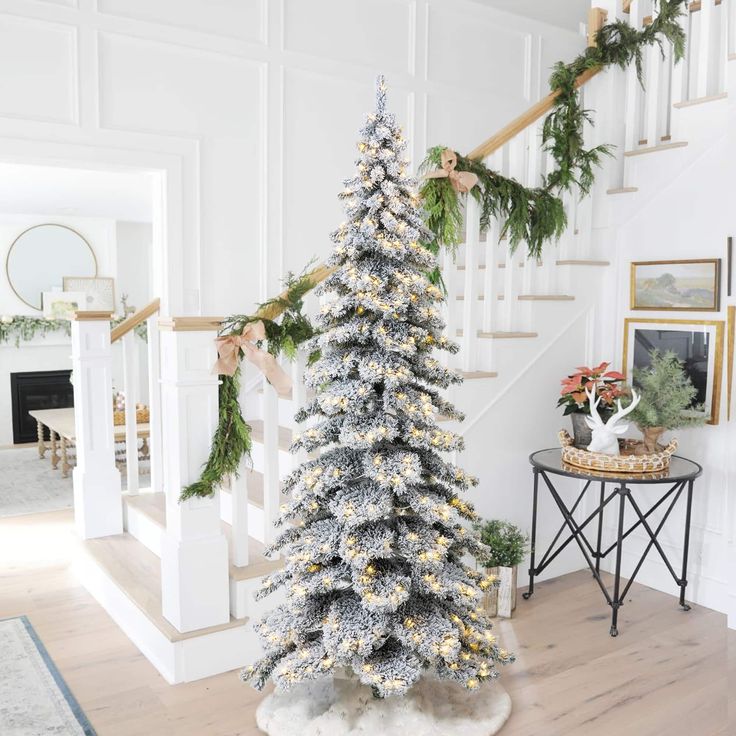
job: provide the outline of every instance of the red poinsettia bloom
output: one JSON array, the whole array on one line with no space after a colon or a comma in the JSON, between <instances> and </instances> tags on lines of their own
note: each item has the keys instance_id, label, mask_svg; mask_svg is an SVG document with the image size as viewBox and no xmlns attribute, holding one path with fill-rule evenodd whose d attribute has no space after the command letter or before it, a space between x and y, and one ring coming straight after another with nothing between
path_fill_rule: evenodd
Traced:
<instances>
[{"instance_id":1,"label":"red poinsettia bloom","mask_svg":"<svg viewBox=\"0 0 736 736\"><path fill-rule=\"evenodd\" d=\"M623 374L617 371L608 371L610 363L605 361L595 367L581 366L577 367L575 373L561 380L561 388L558 406L567 406L566 413L573 411L586 411L587 405L587 396L585 391L595 391L604 405L611 406L624 392L616 383L624 380Z\"/></svg>"}]
</instances>

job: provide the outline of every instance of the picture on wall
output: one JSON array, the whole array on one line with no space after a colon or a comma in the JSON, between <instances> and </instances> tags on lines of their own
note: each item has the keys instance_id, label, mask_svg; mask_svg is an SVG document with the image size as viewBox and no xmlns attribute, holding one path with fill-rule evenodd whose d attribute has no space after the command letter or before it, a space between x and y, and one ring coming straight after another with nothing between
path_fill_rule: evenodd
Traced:
<instances>
[{"instance_id":1,"label":"picture on wall","mask_svg":"<svg viewBox=\"0 0 736 736\"><path fill-rule=\"evenodd\" d=\"M48 319L63 320L70 320L76 311L85 310L86 294L82 292L51 291L42 293L43 316Z\"/></svg>"},{"instance_id":2,"label":"picture on wall","mask_svg":"<svg viewBox=\"0 0 736 736\"><path fill-rule=\"evenodd\" d=\"M692 405L701 406L709 424L718 424L722 374L724 321L700 321L626 318L624 328L623 373L631 381L634 369L649 367L651 351L655 349L661 353L674 352L682 362L686 373L698 391Z\"/></svg>"},{"instance_id":3,"label":"picture on wall","mask_svg":"<svg viewBox=\"0 0 736 736\"><path fill-rule=\"evenodd\" d=\"M698 260L684 260L631 262L630 291L630 307L634 310L718 311L720 298L720 269L721 259L702 259Z\"/></svg>"},{"instance_id":4,"label":"picture on wall","mask_svg":"<svg viewBox=\"0 0 736 736\"><path fill-rule=\"evenodd\" d=\"M114 278L102 277L84 277L64 276L63 281L64 291L83 291L86 295L84 311L94 311L115 312Z\"/></svg>"}]
</instances>

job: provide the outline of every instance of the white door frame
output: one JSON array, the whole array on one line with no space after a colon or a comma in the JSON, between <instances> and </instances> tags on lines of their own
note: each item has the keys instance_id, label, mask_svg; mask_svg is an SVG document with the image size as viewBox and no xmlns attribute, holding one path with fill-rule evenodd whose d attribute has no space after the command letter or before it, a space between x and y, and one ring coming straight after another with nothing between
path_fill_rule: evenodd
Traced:
<instances>
[{"instance_id":1,"label":"white door frame","mask_svg":"<svg viewBox=\"0 0 736 736\"><path fill-rule=\"evenodd\" d=\"M32 140L0 136L0 160L11 163L111 171L143 171L153 174L152 294L161 297L161 313L165 315L198 314L201 290L199 280L199 211L198 192L195 186L185 180L185 172L192 150L173 153L126 148L104 144L81 144L48 140ZM185 280L185 255L189 264L189 284Z\"/></svg>"}]
</instances>

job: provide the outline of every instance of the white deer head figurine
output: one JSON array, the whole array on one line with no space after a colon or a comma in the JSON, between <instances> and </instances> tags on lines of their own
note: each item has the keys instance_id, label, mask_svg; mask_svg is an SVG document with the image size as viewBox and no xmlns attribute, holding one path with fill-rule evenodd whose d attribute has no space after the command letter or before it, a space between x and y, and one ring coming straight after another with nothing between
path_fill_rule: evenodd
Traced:
<instances>
[{"instance_id":1,"label":"white deer head figurine","mask_svg":"<svg viewBox=\"0 0 736 736\"><path fill-rule=\"evenodd\" d=\"M591 393L586 387L585 392L588 398L591 416L586 418L586 422L592 431L592 440L587 449L593 452L597 452L608 455L619 455L618 435L624 434L628 428L629 424L618 424L622 419L634 409L639 402L641 397L632 389L632 401L626 408L622 408L620 399L617 400L617 411L604 423L598 413L597 408L601 397L595 397L595 387Z\"/></svg>"}]
</instances>

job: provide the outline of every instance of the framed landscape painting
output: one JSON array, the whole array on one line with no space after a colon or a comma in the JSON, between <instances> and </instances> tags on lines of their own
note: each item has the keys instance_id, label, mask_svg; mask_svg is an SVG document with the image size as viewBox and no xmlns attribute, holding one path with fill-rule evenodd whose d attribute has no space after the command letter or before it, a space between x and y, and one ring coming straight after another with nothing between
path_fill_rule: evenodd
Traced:
<instances>
[{"instance_id":1,"label":"framed landscape painting","mask_svg":"<svg viewBox=\"0 0 736 736\"><path fill-rule=\"evenodd\" d=\"M698 260L684 260L631 262L630 293L630 305L632 310L718 311L720 298L720 259L702 259Z\"/></svg>"},{"instance_id":2,"label":"framed landscape painting","mask_svg":"<svg viewBox=\"0 0 736 736\"><path fill-rule=\"evenodd\" d=\"M697 391L693 404L707 416L709 424L718 424L719 418L724 340L724 321L701 321L627 318L624 325L623 372L629 382L633 381L634 369L649 367L651 351L655 349L661 353L674 352L683 364L684 369Z\"/></svg>"}]
</instances>

